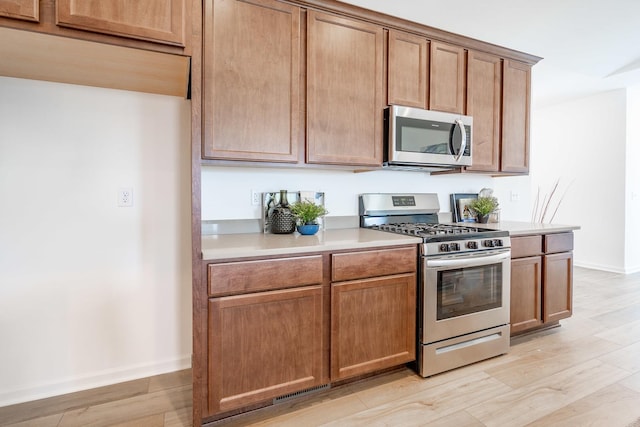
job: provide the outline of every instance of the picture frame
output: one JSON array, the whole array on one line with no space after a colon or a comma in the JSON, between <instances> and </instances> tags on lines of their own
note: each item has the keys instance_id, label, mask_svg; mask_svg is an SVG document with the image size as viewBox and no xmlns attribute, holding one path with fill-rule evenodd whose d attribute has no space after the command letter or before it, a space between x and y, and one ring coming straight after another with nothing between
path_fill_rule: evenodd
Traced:
<instances>
[{"instance_id":1,"label":"picture frame","mask_svg":"<svg viewBox=\"0 0 640 427\"><path fill-rule=\"evenodd\" d=\"M450 195L452 218L453 222L477 222L476 216L467 206L469 202L478 198L478 193L454 193Z\"/></svg>"}]
</instances>

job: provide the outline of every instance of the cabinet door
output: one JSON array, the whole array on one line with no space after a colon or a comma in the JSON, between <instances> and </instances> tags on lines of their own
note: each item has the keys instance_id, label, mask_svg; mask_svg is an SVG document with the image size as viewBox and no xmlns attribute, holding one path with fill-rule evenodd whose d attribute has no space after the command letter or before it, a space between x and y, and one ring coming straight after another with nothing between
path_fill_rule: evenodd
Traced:
<instances>
[{"instance_id":1,"label":"cabinet door","mask_svg":"<svg viewBox=\"0 0 640 427\"><path fill-rule=\"evenodd\" d=\"M390 30L388 34L388 105L394 104L422 108L427 108L428 78L428 70L429 44L425 38L402 32Z\"/></svg>"},{"instance_id":2,"label":"cabinet door","mask_svg":"<svg viewBox=\"0 0 640 427\"><path fill-rule=\"evenodd\" d=\"M464 48L440 42L433 41L430 43L431 49L430 90L429 105L429 109L455 113L464 114L465 106L465 95L466 89L465 85L466 69L466 52Z\"/></svg>"},{"instance_id":3,"label":"cabinet door","mask_svg":"<svg viewBox=\"0 0 640 427\"><path fill-rule=\"evenodd\" d=\"M514 334L538 326L542 324L542 256L535 256L524 258L512 259L511 264L511 278L510 313L511 333Z\"/></svg>"},{"instance_id":4,"label":"cabinet door","mask_svg":"<svg viewBox=\"0 0 640 427\"><path fill-rule=\"evenodd\" d=\"M185 23L188 18L185 12L188 0L141 0L133 1L111 0L57 0L56 19L58 25L115 35L154 41L181 46L184 46L185 38Z\"/></svg>"},{"instance_id":5,"label":"cabinet door","mask_svg":"<svg viewBox=\"0 0 640 427\"><path fill-rule=\"evenodd\" d=\"M322 368L322 289L319 285L308 287L209 299L209 355L209 413L213 414L245 406L293 392L320 385Z\"/></svg>"},{"instance_id":6,"label":"cabinet door","mask_svg":"<svg viewBox=\"0 0 640 427\"><path fill-rule=\"evenodd\" d=\"M30 21L39 22L39 0L0 0L0 16Z\"/></svg>"},{"instance_id":7,"label":"cabinet door","mask_svg":"<svg viewBox=\"0 0 640 427\"><path fill-rule=\"evenodd\" d=\"M416 310L416 274L404 274L379 278L336 283L332 284L331 303L331 377L332 381L359 375L402 364L415 359L416 336L415 332Z\"/></svg>"},{"instance_id":8,"label":"cabinet door","mask_svg":"<svg viewBox=\"0 0 640 427\"><path fill-rule=\"evenodd\" d=\"M502 70L502 61L498 56L469 51L468 56L467 101L467 109L466 114L473 117L473 130L472 165L467 170L488 171L499 171L499 163L501 112Z\"/></svg>"},{"instance_id":9,"label":"cabinet door","mask_svg":"<svg viewBox=\"0 0 640 427\"><path fill-rule=\"evenodd\" d=\"M529 138L530 94L531 66L511 60L504 60L503 90L503 102L501 148L501 170L505 172L528 173L529 169Z\"/></svg>"},{"instance_id":10,"label":"cabinet door","mask_svg":"<svg viewBox=\"0 0 640 427\"><path fill-rule=\"evenodd\" d=\"M382 162L383 77L383 28L375 25L309 10L308 14L307 103L307 162L314 163L380 166Z\"/></svg>"},{"instance_id":11,"label":"cabinet door","mask_svg":"<svg viewBox=\"0 0 640 427\"><path fill-rule=\"evenodd\" d=\"M544 301L543 316L544 322L551 322L570 317L572 314L572 292L573 254L571 252L553 254L544 256L543 275L543 297Z\"/></svg>"},{"instance_id":12,"label":"cabinet door","mask_svg":"<svg viewBox=\"0 0 640 427\"><path fill-rule=\"evenodd\" d=\"M204 129L203 158L283 162L298 162L300 107L300 8L272 0L215 0L206 2L205 7L204 45L203 122Z\"/></svg>"}]
</instances>

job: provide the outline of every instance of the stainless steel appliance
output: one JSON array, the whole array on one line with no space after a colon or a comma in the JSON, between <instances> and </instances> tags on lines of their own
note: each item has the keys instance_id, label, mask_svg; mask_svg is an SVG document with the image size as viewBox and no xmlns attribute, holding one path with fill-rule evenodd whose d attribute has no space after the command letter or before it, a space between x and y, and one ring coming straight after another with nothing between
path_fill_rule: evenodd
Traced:
<instances>
[{"instance_id":1,"label":"stainless steel appliance","mask_svg":"<svg viewBox=\"0 0 640 427\"><path fill-rule=\"evenodd\" d=\"M433 170L446 169L463 166L468 166L472 164L473 119L469 116L393 105L385 110L386 141L385 160L385 166L392 168Z\"/></svg>"},{"instance_id":2,"label":"stainless steel appliance","mask_svg":"<svg viewBox=\"0 0 640 427\"><path fill-rule=\"evenodd\" d=\"M361 227L421 237L418 288L417 369L420 375L426 377L508 352L510 340L510 239L507 231L484 230L480 228L438 223L439 204L437 194L424 193L420 194L364 194L359 197Z\"/></svg>"}]
</instances>

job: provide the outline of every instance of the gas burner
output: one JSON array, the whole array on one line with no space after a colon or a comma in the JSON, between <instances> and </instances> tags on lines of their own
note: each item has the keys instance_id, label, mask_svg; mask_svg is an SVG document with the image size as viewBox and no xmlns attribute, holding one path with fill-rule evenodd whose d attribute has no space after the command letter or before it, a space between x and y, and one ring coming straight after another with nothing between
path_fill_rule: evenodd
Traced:
<instances>
[{"instance_id":1,"label":"gas burner","mask_svg":"<svg viewBox=\"0 0 640 427\"><path fill-rule=\"evenodd\" d=\"M398 233L425 237L441 235L456 235L473 233L477 233L479 230L474 227L446 224L420 223L394 223L392 224L384 224L376 225L372 227L379 230Z\"/></svg>"},{"instance_id":2,"label":"gas burner","mask_svg":"<svg viewBox=\"0 0 640 427\"><path fill-rule=\"evenodd\" d=\"M466 252L489 250L494 247L509 246L508 232L476 227L471 224L463 224L440 223L438 218L439 206L437 194L432 193L410 194L387 194L373 193L361 195L359 200L360 212L360 226L382 231L418 237L422 239L422 254L426 256L439 253Z\"/></svg>"}]
</instances>

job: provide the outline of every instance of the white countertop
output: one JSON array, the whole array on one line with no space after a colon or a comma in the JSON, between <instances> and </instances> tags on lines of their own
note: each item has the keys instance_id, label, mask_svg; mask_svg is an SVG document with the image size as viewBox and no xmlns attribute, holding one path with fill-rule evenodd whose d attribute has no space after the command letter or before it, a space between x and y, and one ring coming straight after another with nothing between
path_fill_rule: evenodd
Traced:
<instances>
[{"instance_id":1,"label":"white countertop","mask_svg":"<svg viewBox=\"0 0 640 427\"><path fill-rule=\"evenodd\" d=\"M311 236L300 235L296 232L292 234L271 234L257 233L214 235L208 235L202 236L202 252L204 260L213 260L248 257L291 254L350 249L358 249L388 246L395 246L422 243L421 238L361 228L349 228L320 231L315 235Z\"/></svg>"},{"instance_id":2,"label":"white countertop","mask_svg":"<svg viewBox=\"0 0 640 427\"><path fill-rule=\"evenodd\" d=\"M312 236L305 236L298 233L287 234L252 233L236 234L202 235L202 252L204 260L215 260L276 255L300 254L314 252L340 250L372 248L386 246L395 246L422 243L421 238L361 228L323 230ZM458 224L493 230L508 230L511 236L555 233L579 230L580 226L535 223L512 221L502 221L498 223L479 224L459 223Z\"/></svg>"},{"instance_id":3,"label":"white countertop","mask_svg":"<svg viewBox=\"0 0 640 427\"><path fill-rule=\"evenodd\" d=\"M484 224L480 223L458 223L458 224L493 230L508 230L511 236L538 234L545 234L571 231L580 229L580 226L553 224L536 223L513 221L503 221L496 223L488 223Z\"/></svg>"}]
</instances>

